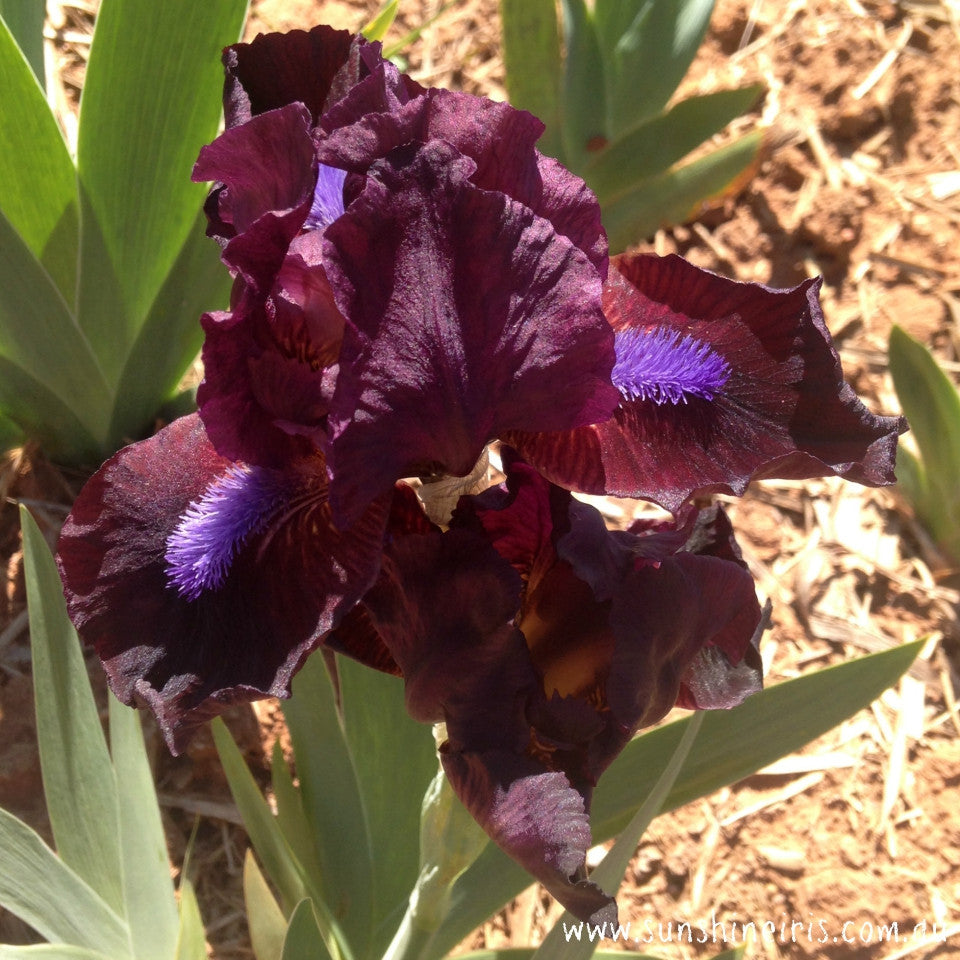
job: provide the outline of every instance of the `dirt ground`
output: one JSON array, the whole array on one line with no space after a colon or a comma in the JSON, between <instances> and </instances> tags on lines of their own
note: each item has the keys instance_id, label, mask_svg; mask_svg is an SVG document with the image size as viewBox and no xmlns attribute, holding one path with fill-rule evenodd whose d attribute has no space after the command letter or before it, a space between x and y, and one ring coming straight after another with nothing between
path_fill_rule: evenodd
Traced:
<instances>
[{"instance_id":1,"label":"dirt ground","mask_svg":"<svg viewBox=\"0 0 960 960\"><path fill-rule=\"evenodd\" d=\"M763 650L769 683L920 637L929 640L915 669L881 700L803 751L720 793L656 820L637 852L620 895L621 918L653 941L645 949L668 960L708 957L743 941L744 925L755 925L747 958L942 959L960 957L960 718L953 690L960 689L960 572L938 555L895 490L873 491L834 481L759 484L730 510L761 594L773 600L775 616ZM754 113L736 126L761 123L768 133L763 163L743 192L713 204L694 223L662 231L644 246L662 253L673 251L729 276L783 287L822 273L824 309L850 380L876 413L899 412L886 367L887 338L893 322L927 343L955 378L960 370L960 8L957 0L719 0L709 37L682 89L701 92L760 80L768 92ZM26 455L5 464L1 477L0 551L7 565L6 592L0 599L0 804L45 829L31 710L29 659L13 502L26 499L53 539L75 480ZM193 864L213 958L250 958L239 879L246 840L217 769L211 742L200 742L187 757L173 760L154 744L172 854L178 860L198 816L200 825ZM496 0L456 0L405 54L415 79L503 99ZM254 3L248 33L328 22L356 29L378 4L373 0L262 0ZM561 912L534 887L469 939L465 947L537 944ZM69 105L82 72L93 4L51 3L51 34ZM233 726L262 772L262 738L273 735L276 711L268 703L234 715ZM441 9L441 0L404 0L398 37ZM8 916L0 916L0 942L27 942L30 932ZM621 521L630 503L608 502L610 522ZM895 922L899 937L890 941L882 928ZM913 937L917 924L926 924L927 938Z\"/></svg>"}]
</instances>

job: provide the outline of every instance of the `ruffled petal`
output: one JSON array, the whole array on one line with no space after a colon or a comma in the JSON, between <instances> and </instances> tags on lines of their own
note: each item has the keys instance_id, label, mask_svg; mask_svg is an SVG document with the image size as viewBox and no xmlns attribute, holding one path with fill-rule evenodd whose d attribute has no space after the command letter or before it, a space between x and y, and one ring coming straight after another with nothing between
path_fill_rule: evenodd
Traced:
<instances>
[{"instance_id":1,"label":"ruffled petal","mask_svg":"<svg viewBox=\"0 0 960 960\"><path fill-rule=\"evenodd\" d=\"M358 48L366 43L363 39L321 24L309 31L298 30L260 35L251 42L232 45L224 50L223 60L226 74L224 93L224 115L227 129L246 123L254 116L296 102L306 104L315 123L328 104L341 98L359 78L360 68Z\"/></svg>"},{"instance_id":2,"label":"ruffled petal","mask_svg":"<svg viewBox=\"0 0 960 960\"><path fill-rule=\"evenodd\" d=\"M502 195L479 190L468 181L474 164L438 141L410 155L401 153L374 168L361 195L325 233L325 264L337 302L348 322L330 423L331 500L336 516L351 519L373 495L400 477L440 471L463 476L471 470L487 440L506 430L532 428L534 424L584 423L607 415L617 397L609 381L612 358L610 331L597 307L598 275L584 255L527 208Z\"/></svg>"},{"instance_id":3,"label":"ruffled petal","mask_svg":"<svg viewBox=\"0 0 960 960\"><path fill-rule=\"evenodd\" d=\"M729 709L739 705L749 696L762 690L762 662L759 651L759 643L763 633L769 626L769 606L762 611L761 617L750 638L741 630L726 630L703 646L688 667L681 680L676 706L691 709ZM741 650L739 656L729 651Z\"/></svg>"},{"instance_id":4,"label":"ruffled petal","mask_svg":"<svg viewBox=\"0 0 960 960\"><path fill-rule=\"evenodd\" d=\"M623 388L620 406L609 421L558 434L508 434L506 440L555 483L585 492L650 499L675 512L691 497L721 492L741 495L751 479L764 477L803 478L836 474L871 486L892 483L897 436L906 428L903 419L873 416L846 385L819 306L817 281L808 281L789 291L727 280L674 257L635 256L618 257L604 291L604 310L618 338L618 365L623 342L635 347L632 337L642 337L649 352L631 360L632 389Z\"/></svg>"},{"instance_id":5,"label":"ruffled petal","mask_svg":"<svg viewBox=\"0 0 960 960\"><path fill-rule=\"evenodd\" d=\"M438 530L431 534L414 534L398 538L388 545L380 578L361 603L405 679L407 708L413 717L424 722L439 722L457 715L482 728L481 715L494 715L509 704L515 704L509 711L519 719L518 691L533 681L523 643L512 622L519 604L520 578L481 538L464 530L441 534Z\"/></svg>"},{"instance_id":6,"label":"ruffled petal","mask_svg":"<svg viewBox=\"0 0 960 960\"><path fill-rule=\"evenodd\" d=\"M702 708L734 705L762 686L757 646L763 622L751 578L740 555L729 521L720 507L685 512L682 523L637 523L627 532L607 530L599 511L547 482L506 449L505 454L506 483L479 496L463 498L450 524L480 531L524 577L525 589L518 623L540 680L541 694L528 702L528 717L539 739L549 746L551 768L560 769L586 797L597 778L638 728L654 723L676 704Z\"/></svg>"},{"instance_id":7,"label":"ruffled petal","mask_svg":"<svg viewBox=\"0 0 960 960\"><path fill-rule=\"evenodd\" d=\"M339 533L329 522L322 462L250 474L216 454L197 415L178 420L152 438L121 450L85 485L63 529L59 545L59 563L70 615L84 641L96 647L115 695L128 704L140 697L150 705L173 752L181 751L194 728L233 702L289 694L289 680L308 654L375 580L390 497L381 498L351 529Z\"/></svg>"},{"instance_id":8,"label":"ruffled petal","mask_svg":"<svg viewBox=\"0 0 960 960\"><path fill-rule=\"evenodd\" d=\"M442 765L457 795L478 822L499 845L545 886L560 903L580 919L596 924L617 922L617 902L585 877L585 856L591 842L589 822L583 798L560 772L546 770L534 760L503 751L461 752L449 747L441 751Z\"/></svg>"},{"instance_id":9,"label":"ruffled petal","mask_svg":"<svg viewBox=\"0 0 960 960\"><path fill-rule=\"evenodd\" d=\"M350 657L372 668L401 677L402 671L377 626L383 619L376 619L362 603L348 613L336 630L326 639L325 644L329 649ZM410 486L401 482L396 485L385 535L385 547L411 536L423 537L423 543L432 543L430 539L440 534L440 529L429 520L416 494ZM395 569L389 562L381 572L376 589L381 595L380 604L386 608L387 629L400 618L409 623L412 619L406 612L406 599L402 593L402 585L398 585ZM376 593L370 592L367 599L375 599Z\"/></svg>"},{"instance_id":10,"label":"ruffled petal","mask_svg":"<svg viewBox=\"0 0 960 960\"><path fill-rule=\"evenodd\" d=\"M470 181L482 189L504 193L550 222L557 232L583 251L604 278L607 267L607 241L601 224L599 203L583 181L557 162L540 154L534 147L544 128L534 116L505 104L457 92L431 89L405 103L410 93L396 76L388 94L380 91L386 83L369 77L321 121L327 135L317 143L320 161L363 175L376 160L405 144L443 140L477 165ZM385 64L388 78L395 68Z\"/></svg>"},{"instance_id":11,"label":"ruffled petal","mask_svg":"<svg viewBox=\"0 0 960 960\"><path fill-rule=\"evenodd\" d=\"M361 601L362 616L353 613L330 640L335 647L348 636L350 646L365 646L367 655L378 648L368 632L372 626L400 668L405 682L408 711L421 721L445 721L448 739L441 748L442 764L456 792L491 837L547 887L562 903L582 917L610 919L616 915L613 900L584 878L585 853L591 842L585 799L563 775L527 753L532 738L527 708L538 695L539 683L523 638L512 623L519 601L521 579L475 530L457 529L442 533L436 527L431 532L402 534L389 543L380 579Z\"/></svg>"},{"instance_id":12,"label":"ruffled petal","mask_svg":"<svg viewBox=\"0 0 960 960\"><path fill-rule=\"evenodd\" d=\"M302 104L294 103L254 118L241 126L227 130L214 141L201 149L192 177L196 182L217 181L220 185L206 207L210 224L207 232L225 242L247 232L267 214L273 214L276 222L264 221L254 238L264 245L277 244L283 249L299 231L310 208L317 179L317 165L310 129L310 115ZM278 214L303 210L298 222L286 223L292 218L279 218ZM242 268L245 259L236 257L236 246L228 263Z\"/></svg>"},{"instance_id":13,"label":"ruffled petal","mask_svg":"<svg viewBox=\"0 0 960 960\"><path fill-rule=\"evenodd\" d=\"M425 89L402 73L391 63L380 58L380 43L363 45L359 50L360 73L357 80L338 101L330 105L319 119L319 132L327 133L355 123L358 119L370 116L390 116L413 98L426 93ZM343 167L359 174L378 156L382 156L386 151L370 154L360 169L348 165Z\"/></svg>"},{"instance_id":14,"label":"ruffled petal","mask_svg":"<svg viewBox=\"0 0 960 960\"><path fill-rule=\"evenodd\" d=\"M731 650L728 668L736 671L762 620L752 578L739 564L713 557L680 553L655 565L642 565L628 574L613 601L608 619L616 641L606 688L607 701L618 722L632 730L655 723L677 703L680 686L691 665L707 647L717 652ZM752 683L743 685L740 699L760 688L759 663L748 663ZM741 652L735 663L731 661L736 650ZM719 669L720 660L712 661Z\"/></svg>"},{"instance_id":15,"label":"ruffled petal","mask_svg":"<svg viewBox=\"0 0 960 960\"><path fill-rule=\"evenodd\" d=\"M333 394L344 321L335 303L322 266L310 263L296 251L302 246L298 239L277 274L274 286L267 298L242 295L230 313L206 314L202 319L206 336L203 349L204 379L198 390L198 404L210 439L219 453L231 459L267 466L281 466L293 459L312 455L326 439L326 419Z\"/></svg>"}]
</instances>

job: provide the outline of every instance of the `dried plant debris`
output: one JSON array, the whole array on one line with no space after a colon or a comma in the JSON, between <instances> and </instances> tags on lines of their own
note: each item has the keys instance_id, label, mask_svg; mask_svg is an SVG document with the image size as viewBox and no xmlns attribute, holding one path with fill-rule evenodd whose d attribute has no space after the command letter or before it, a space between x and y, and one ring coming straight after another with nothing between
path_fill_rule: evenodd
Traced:
<instances>
[{"instance_id":1,"label":"dried plant debris","mask_svg":"<svg viewBox=\"0 0 960 960\"><path fill-rule=\"evenodd\" d=\"M748 565L775 610L763 653L769 683L922 636L929 640L914 670L874 705L804 750L717 794L655 821L633 860L621 898L621 915L641 930L672 931L672 941L641 946L669 960L711 957L723 944L687 942L676 924L725 923L725 935L739 935L744 923L773 923L777 936L756 936L749 957L941 958L960 951L960 832L955 793L960 780L960 572L946 567L896 493L818 482L757 484L744 500L730 504ZM760 81L767 91L755 114L768 129L768 150L756 179L694 223L661 231L646 245L736 278L786 287L822 273L825 311L852 383L878 414L898 412L886 367L886 340L893 321L928 344L954 378L960 370L960 7L955 0L718 0L710 34L679 95ZM158 775L171 851L180 859L195 823L199 823L191 861L214 958L250 958L240 882L246 842L209 744L199 743L188 757L174 760L159 752ZM36 500L53 538L64 493L60 482L22 458L0 470L5 591L0 601L0 802L45 830L31 723L29 661L12 498ZM419 81L504 98L497 0L428 0L404 0L393 40L440 13L402 57ZM97 3L92 0L50 1L45 32L53 101L71 143ZM356 30L377 9L377 0L254 0L246 34L325 23ZM557 904L534 886L460 948L538 944L561 915ZM275 709L234 716L233 730L266 788L266 755L283 732ZM935 924L950 940L819 944L820 928L837 937L848 920L858 934L863 925L899 922L901 934ZM611 525L627 526L637 514L634 501L595 501ZM0 917L0 941L30 938L6 917Z\"/></svg>"}]
</instances>

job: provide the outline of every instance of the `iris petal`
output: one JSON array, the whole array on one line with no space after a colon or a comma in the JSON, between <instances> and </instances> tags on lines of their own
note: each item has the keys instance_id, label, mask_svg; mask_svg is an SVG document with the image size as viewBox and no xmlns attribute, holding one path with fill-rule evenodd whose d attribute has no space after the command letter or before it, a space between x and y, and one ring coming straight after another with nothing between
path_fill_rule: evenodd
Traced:
<instances>
[{"instance_id":1,"label":"iris petal","mask_svg":"<svg viewBox=\"0 0 960 960\"><path fill-rule=\"evenodd\" d=\"M305 259L297 252L290 252L276 275L270 295L264 299L241 300L230 313L206 314L202 319L206 335L203 351L204 379L198 390L198 403L210 438L220 453L228 458L278 468L294 459L311 455L323 442L344 321L335 304L322 267Z\"/></svg>"},{"instance_id":2,"label":"iris petal","mask_svg":"<svg viewBox=\"0 0 960 960\"><path fill-rule=\"evenodd\" d=\"M619 723L632 730L657 722L677 703L683 677L705 648L745 648L756 635L762 617L751 576L740 565L716 558L681 552L664 560L656 567L645 565L633 570L623 581L613 601L609 617L616 641L606 689L609 706ZM753 682L740 684L741 699L760 688L759 662L746 663ZM737 661L726 657L726 670L740 673Z\"/></svg>"},{"instance_id":3,"label":"iris petal","mask_svg":"<svg viewBox=\"0 0 960 960\"><path fill-rule=\"evenodd\" d=\"M519 602L520 580L513 570L477 535L463 531L442 535L437 528L432 533L406 535L395 540L386 548L383 572L361 603L405 679L408 711L423 723L449 720L454 714L469 716L483 727L482 716L517 712L508 708L522 686L533 682L522 641L512 623Z\"/></svg>"},{"instance_id":4,"label":"iris petal","mask_svg":"<svg viewBox=\"0 0 960 960\"><path fill-rule=\"evenodd\" d=\"M226 74L224 94L224 113L227 130L247 122L254 116L296 102L305 103L315 121L328 106L343 95L344 87L356 82L358 70L356 48L366 42L345 31L337 31L323 24L308 31L295 30L284 33L260 34L251 43L236 44L226 48L223 57ZM339 75L343 73L352 74L345 83Z\"/></svg>"},{"instance_id":5,"label":"iris petal","mask_svg":"<svg viewBox=\"0 0 960 960\"><path fill-rule=\"evenodd\" d=\"M466 807L497 843L541 882L556 899L576 916L595 924L617 923L617 902L585 877L585 855L591 843L589 822L583 799L561 772L546 771L534 761L508 753L495 751L475 753L447 749L441 752L441 761L452 786Z\"/></svg>"},{"instance_id":6,"label":"iris petal","mask_svg":"<svg viewBox=\"0 0 960 960\"><path fill-rule=\"evenodd\" d=\"M480 188L508 195L530 209L536 215L550 221L557 233L579 247L604 278L607 268L607 241L601 224L599 203L584 182L555 160L543 156L534 147L543 131L543 124L530 114L505 104L457 92L435 89L423 91L407 104L404 90L394 78L392 96L374 90L372 77L358 85L345 100L323 118L323 128L330 133L318 143L319 160L364 175L373 161L406 144L442 140L477 164L470 181Z\"/></svg>"},{"instance_id":7,"label":"iris petal","mask_svg":"<svg viewBox=\"0 0 960 960\"><path fill-rule=\"evenodd\" d=\"M330 420L331 499L336 515L348 521L378 491L402 477L437 471L462 476L470 472L487 441L510 428L582 423L607 416L619 397L608 380L613 361L613 337L598 308L599 277L585 255L527 208L504 195L476 189L469 179L475 164L436 141L414 152L402 151L371 170L363 193L324 234L326 270L347 325Z\"/></svg>"},{"instance_id":8,"label":"iris petal","mask_svg":"<svg viewBox=\"0 0 960 960\"><path fill-rule=\"evenodd\" d=\"M636 525L628 532L608 531L599 512L546 481L505 449L506 483L481 495L462 499L451 525L481 531L524 577L525 587L518 623L541 681L542 696L530 702L527 715L539 733L552 741L552 763L585 793L639 727L652 724L679 701L689 707L731 706L761 687L761 672L755 648L764 624L752 580L742 560L727 517L719 507L685 515L681 524ZM585 704L602 720L599 728L587 724L572 700Z\"/></svg>"},{"instance_id":9,"label":"iris petal","mask_svg":"<svg viewBox=\"0 0 960 960\"><path fill-rule=\"evenodd\" d=\"M246 232L265 214L285 212L301 206L312 198L316 177L315 153L309 131L310 116L301 103L291 104L258 116L242 126L226 131L212 143L202 148L192 174L194 181L218 181L222 186L213 195L214 203L207 206L208 214L213 214L208 232L224 241ZM295 236L303 222L302 214L295 226L288 228L287 242Z\"/></svg>"},{"instance_id":10,"label":"iris petal","mask_svg":"<svg viewBox=\"0 0 960 960\"><path fill-rule=\"evenodd\" d=\"M378 572L390 495L380 499L351 529L341 532L332 527L323 495L326 481L322 462L297 466L272 477L273 495L284 486L291 501L301 498L301 508L273 514L261 530L251 531L236 550L217 588L204 590L190 601L170 585L167 555L169 541L192 505L212 490L236 485L230 462L216 454L196 414L175 422L150 439L126 448L105 464L83 489L60 535L58 558L70 615L83 640L97 649L114 693L126 704L142 698L153 708L171 750L180 751L196 727L232 702L289 694L291 675L373 582ZM209 539L219 523L223 532L243 530L257 511L234 503L234 516L226 509L205 531Z\"/></svg>"},{"instance_id":11,"label":"iris petal","mask_svg":"<svg viewBox=\"0 0 960 960\"><path fill-rule=\"evenodd\" d=\"M737 283L696 268L680 258L633 255L616 258L604 292L604 311L626 354L624 337L661 330L656 375L646 379L645 361L633 365L621 359L621 370L640 369L641 375L610 420L559 434L508 433L504 438L553 482L581 492L650 499L676 513L690 497L722 492L741 495L751 479L765 477L804 478L836 474L871 486L891 483L898 434L906 428L902 418L873 416L846 385L819 306L817 281L807 281L792 290L774 290L757 284ZM656 386L667 370L670 386Z\"/></svg>"}]
</instances>

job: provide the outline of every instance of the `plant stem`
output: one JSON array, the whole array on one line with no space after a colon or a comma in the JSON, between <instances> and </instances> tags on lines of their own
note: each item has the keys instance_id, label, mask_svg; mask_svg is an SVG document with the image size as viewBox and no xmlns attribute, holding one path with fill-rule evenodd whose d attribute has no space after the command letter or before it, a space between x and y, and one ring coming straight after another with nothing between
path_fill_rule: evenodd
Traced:
<instances>
[{"instance_id":1,"label":"plant stem","mask_svg":"<svg viewBox=\"0 0 960 960\"><path fill-rule=\"evenodd\" d=\"M434 931L427 929L417 922L416 912L416 892L411 897L411 901L391 943L383 956L383 960L417 960L423 953L426 946L432 938Z\"/></svg>"}]
</instances>

